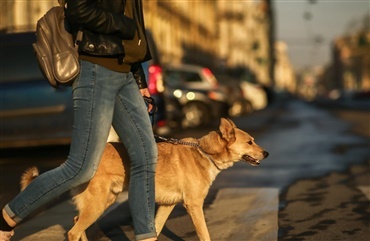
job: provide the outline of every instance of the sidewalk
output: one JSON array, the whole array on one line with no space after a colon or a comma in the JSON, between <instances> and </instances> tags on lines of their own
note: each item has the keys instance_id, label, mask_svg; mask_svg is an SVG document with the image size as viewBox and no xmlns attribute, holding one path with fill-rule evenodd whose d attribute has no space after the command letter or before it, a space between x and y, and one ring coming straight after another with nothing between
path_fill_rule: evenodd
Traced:
<instances>
[{"instance_id":1,"label":"sidewalk","mask_svg":"<svg viewBox=\"0 0 370 241\"><path fill-rule=\"evenodd\" d=\"M227 188L219 191L214 202L209 208L205 209L205 214L209 231L213 240L246 240L273 241L277 240L278 222L277 218L278 206L278 189L270 188ZM72 227L73 217L77 214L70 199L42 213L36 217L17 228L12 241L63 241L67 240L66 232ZM133 240L133 233L130 227L124 228L125 235L119 238L119 232L115 232L116 236L105 237L94 225L88 232L90 241L107 240ZM107 212L104 217L110 216L109 219L113 220L119 217L122 212L115 212L127 199L126 193L122 193L119 197L118 202L113 205ZM189 215L173 218L166 228L170 230L179 223L190 222ZM164 235L161 235L159 240L175 240Z\"/></svg>"},{"instance_id":2,"label":"sidewalk","mask_svg":"<svg viewBox=\"0 0 370 241\"><path fill-rule=\"evenodd\" d=\"M288 204L280 214L282 218L280 222L282 232L292 223L300 223L301 228L289 232L294 238L299 236L299 232L311 230L315 225L321 230L330 224L332 230L335 225L342 238L348 234L348 240L365 240L370 234L368 229L358 230L356 234L349 232L354 222L363 222L369 212L370 188L368 175L369 171L368 165L355 165L347 173L333 173L327 176L317 179L300 180L289 189L286 195ZM204 210L209 231L213 240L231 241L233 240L274 241L278 240L278 228L279 194L279 190L275 188L226 188L219 191L212 205ZM12 241L67 241L66 234L73 224L73 217L77 214L70 199L44 212L17 228ZM119 232L109 232L109 238L101 232L97 225L93 225L88 232L89 241L129 240L133 240L134 235L131 227L125 224L120 226ZM186 229L194 230L193 226L189 227L185 225L191 225L189 215L172 218L167 224L163 234L158 239L162 241L175 240L181 238L173 233L180 224ZM112 222L120 220L122 215L127 216L122 210L129 212L127 206L127 193L122 193L119 197L117 202L110 207L104 215L105 221ZM319 199L321 203L329 202L334 206L332 210L325 209L325 205L314 205ZM316 236L310 236L311 240L325 240L325 236L318 235L326 232L317 232ZM195 232L187 238L180 236L184 240L192 240L196 237ZM323 217L319 213L325 214L327 223L322 223ZM338 205L342 207L342 212L337 212ZM299 220L302 216L306 216L305 220ZM292 209L297 208L296 212ZM346 231L350 233L341 233Z\"/></svg>"},{"instance_id":3,"label":"sidewalk","mask_svg":"<svg viewBox=\"0 0 370 241\"><path fill-rule=\"evenodd\" d=\"M235 240L243 237L243 241L249 239L263 241L272 241L277 240L277 234L278 228L277 224L278 198L279 189L269 188L231 188L220 190L214 202L209 208L205 210L205 214L210 234L214 240ZM44 212L17 228L12 241L63 241L67 240L66 232L72 227L73 217L77 214L70 199ZM127 200L127 193L122 193L115 204L106 211L105 216L110 216L110 219L115 219L114 216L118 216L122 213L114 210ZM183 222L183 219L190 219L186 216L174 218L168 226L169 230L173 226L177 226L179 222ZM92 240L113 240L119 237L97 237L97 235L93 235ZM133 238L132 230L129 229L124 235L130 238ZM160 236L160 240L172 240L164 236ZM120 240L126 240L125 236ZM93 232L99 233L96 229ZM243 230L242 234L239 230ZM223 221L228 220L228 222Z\"/></svg>"}]
</instances>

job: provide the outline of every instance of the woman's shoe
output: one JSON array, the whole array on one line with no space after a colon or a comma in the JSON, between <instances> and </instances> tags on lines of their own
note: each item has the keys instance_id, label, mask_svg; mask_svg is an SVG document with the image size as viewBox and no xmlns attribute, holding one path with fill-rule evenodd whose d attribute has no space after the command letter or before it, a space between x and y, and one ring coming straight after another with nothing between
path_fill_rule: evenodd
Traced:
<instances>
[{"instance_id":1,"label":"woman's shoe","mask_svg":"<svg viewBox=\"0 0 370 241\"><path fill-rule=\"evenodd\" d=\"M11 238L14 234L14 230L10 231L1 231L0 229L0 241L10 241Z\"/></svg>"}]
</instances>

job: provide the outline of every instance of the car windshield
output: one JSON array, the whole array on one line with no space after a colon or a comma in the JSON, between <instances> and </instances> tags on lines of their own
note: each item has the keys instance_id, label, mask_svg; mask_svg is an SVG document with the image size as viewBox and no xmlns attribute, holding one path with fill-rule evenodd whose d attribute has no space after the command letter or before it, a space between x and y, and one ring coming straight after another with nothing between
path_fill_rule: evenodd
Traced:
<instances>
[{"instance_id":1,"label":"car windshield","mask_svg":"<svg viewBox=\"0 0 370 241\"><path fill-rule=\"evenodd\" d=\"M202 80L198 73L186 71L176 70L167 70L166 73L166 77L169 85L170 84L172 86L178 86L182 84L189 83L203 82L202 81Z\"/></svg>"},{"instance_id":2,"label":"car windshield","mask_svg":"<svg viewBox=\"0 0 370 241\"><path fill-rule=\"evenodd\" d=\"M167 85L173 87L178 88L182 86L189 86L206 88L210 88L212 85L211 81L207 80L208 81L204 81L201 76L200 73L192 71L173 69L167 69L165 73Z\"/></svg>"},{"instance_id":3,"label":"car windshield","mask_svg":"<svg viewBox=\"0 0 370 241\"><path fill-rule=\"evenodd\" d=\"M0 82L14 82L27 80L31 80L43 78L43 76L38 66L36 57L33 51L32 45L30 43L26 44L22 44L2 43L0 46L0 54L1 58L0 65Z\"/></svg>"}]
</instances>

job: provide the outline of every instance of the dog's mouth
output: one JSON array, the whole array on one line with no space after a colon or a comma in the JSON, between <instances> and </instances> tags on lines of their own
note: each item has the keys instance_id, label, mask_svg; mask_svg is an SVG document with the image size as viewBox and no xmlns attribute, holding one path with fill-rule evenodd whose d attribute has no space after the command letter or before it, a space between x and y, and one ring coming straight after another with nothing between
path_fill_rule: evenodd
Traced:
<instances>
[{"instance_id":1,"label":"dog's mouth","mask_svg":"<svg viewBox=\"0 0 370 241\"><path fill-rule=\"evenodd\" d=\"M244 161L252 165L253 166L258 166L260 164L260 160L254 158L248 155L243 155L242 157Z\"/></svg>"}]
</instances>

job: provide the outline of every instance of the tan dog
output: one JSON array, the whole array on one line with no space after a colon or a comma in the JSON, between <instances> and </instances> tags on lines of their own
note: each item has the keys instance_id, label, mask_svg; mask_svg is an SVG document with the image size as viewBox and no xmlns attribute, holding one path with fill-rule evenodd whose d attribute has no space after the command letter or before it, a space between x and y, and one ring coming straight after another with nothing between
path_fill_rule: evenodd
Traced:
<instances>
[{"instance_id":1,"label":"tan dog","mask_svg":"<svg viewBox=\"0 0 370 241\"><path fill-rule=\"evenodd\" d=\"M253 138L247 133L237 128L231 120L222 118L218 133L213 131L199 139L189 138L181 139L177 145L166 142L158 143L158 160L155 179L156 193L155 200L159 206L155 220L157 233L160 233L166 221L176 204L182 202L192 220L200 240L210 240L210 236L207 228L203 211L203 203L211 185L220 171L229 168L236 162L243 160L252 165L259 165L260 161L268 156L268 153L255 143ZM107 143L101 162L95 175L89 183L79 186L72 191L73 198L79 214L75 219L75 224L68 234L69 241L87 241L85 230L98 219L105 210L115 201L117 196L124 188L128 187L130 164L128 156L122 143ZM30 170L23 175L22 180L23 189L32 179L32 173L36 170Z\"/></svg>"}]
</instances>

